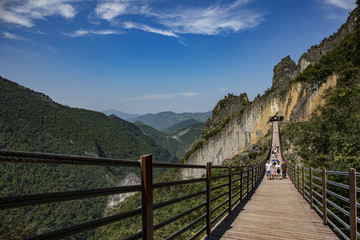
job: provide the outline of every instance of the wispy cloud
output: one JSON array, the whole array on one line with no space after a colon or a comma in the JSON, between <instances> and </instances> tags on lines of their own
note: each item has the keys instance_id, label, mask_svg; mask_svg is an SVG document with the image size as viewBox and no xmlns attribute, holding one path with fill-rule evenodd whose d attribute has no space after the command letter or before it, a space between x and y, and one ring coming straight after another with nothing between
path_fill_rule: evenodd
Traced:
<instances>
[{"instance_id":1,"label":"wispy cloud","mask_svg":"<svg viewBox=\"0 0 360 240\"><path fill-rule=\"evenodd\" d=\"M221 4L214 5L204 8L193 9L191 8L178 10L171 13L165 13L158 16L160 23L177 33L187 34L218 35L222 33L231 31L236 32L257 26L262 20L262 14L245 8L244 6L248 1L237 0L233 4L225 5L219 5Z\"/></svg>"},{"instance_id":2,"label":"wispy cloud","mask_svg":"<svg viewBox=\"0 0 360 240\"><path fill-rule=\"evenodd\" d=\"M144 100L161 100L174 98L179 97L192 97L200 95L200 93L194 92L181 92L183 93L178 93L160 94L148 95L136 97L130 98L124 98L119 101L123 102L137 101Z\"/></svg>"},{"instance_id":3,"label":"wispy cloud","mask_svg":"<svg viewBox=\"0 0 360 240\"><path fill-rule=\"evenodd\" d=\"M249 0L236 0L228 4L221 4L221 2L203 7L194 7L186 6L174 8L161 8L155 7L156 1L116 0L118 1L107 1L99 3L95 10L96 15L101 19L106 20L113 23L119 20L119 18L125 16L129 17L134 16L141 16L138 20L142 18L147 20L146 25L139 20L135 23L132 21L126 21L124 27L128 29L135 28L150 32L178 38L180 34L190 34L213 35L217 35L229 32L236 32L257 26L263 20L263 14L254 10L251 10L246 7Z\"/></svg>"},{"instance_id":4,"label":"wispy cloud","mask_svg":"<svg viewBox=\"0 0 360 240\"><path fill-rule=\"evenodd\" d=\"M0 0L0 20L4 21L8 23L12 23L26 27L33 27L36 19L46 20L46 17L54 15L58 15L64 18L69 19L73 18L76 14L76 10L70 3L77 0L12 0Z\"/></svg>"},{"instance_id":5,"label":"wispy cloud","mask_svg":"<svg viewBox=\"0 0 360 240\"><path fill-rule=\"evenodd\" d=\"M200 95L200 93L196 92L183 92L179 94L186 97L192 97Z\"/></svg>"},{"instance_id":6,"label":"wispy cloud","mask_svg":"<svg viewBox=\"0 0 360 240\"><path fill-rule=\"evenodd\" d=\"M333 5L333 6L347 10L351 10L355 8L356 7L355 0L325 0L323 1L327 4Z\"/></svg>"},{"instance_id":7,"label":"wispy cloud","mask_svg":"<svg viewBox=\"0 0 360 240\"><path fill-rule=\"evenodd\" d=\"M30 40L22 36L13 34L8 32L3 32L3 37L8 39L17 40L28 41Z\"/></svg>"},{"instance_id":8,"label":"wispy cloud","mask_svg":"<svg viewBox=\"0 0 360 240\"><path fill-rule=\"evenodd\" d=\"M63 33L63 35L70 37L79 37L89 35L110 35L119 34L123 34L123 32L118 30L113 30L109 29L105 30L85 30L81 29L71 33Z\"/></svg>"},{"instance_id":9,"label":"wispy cloud","mask_svg":"<svg viewBox=\"0 0 360 240\"><path fill-rule=\"evenodd\" d=\"M135 23L131 22L125 22L124 25L125 28L128 29L133 29L133 28L148 32L154 33L166 36L172 37L179 38L179 36L171 31L158 29L142 24Z\"/></svg>"}]
</instances>

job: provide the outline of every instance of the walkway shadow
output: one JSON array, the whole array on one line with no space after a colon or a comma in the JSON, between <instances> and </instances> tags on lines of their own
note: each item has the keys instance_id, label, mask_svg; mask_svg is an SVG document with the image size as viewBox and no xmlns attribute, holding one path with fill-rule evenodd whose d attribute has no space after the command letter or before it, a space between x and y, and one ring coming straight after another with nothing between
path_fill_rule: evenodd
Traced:
<instances>
[{"instance_id":1,"label":"walkway shadow","mask_svg":"<svg viewBox=\"0 0 360 240\"><path fill-rule=\"evenodd\" d=\"M221 239L225 232L232 228L231 226L232 224L238 216L244 209L244 207L251 198L256 191L258 187L264 179L266 179L265 175L263 173L261 181L260 180L243 200L243 201L237 204L233 209L230 215L228 215L219 223L218 223L212 231L209 237L204 237L203 240L216 240Z\"/></svg>"}]
</instances>

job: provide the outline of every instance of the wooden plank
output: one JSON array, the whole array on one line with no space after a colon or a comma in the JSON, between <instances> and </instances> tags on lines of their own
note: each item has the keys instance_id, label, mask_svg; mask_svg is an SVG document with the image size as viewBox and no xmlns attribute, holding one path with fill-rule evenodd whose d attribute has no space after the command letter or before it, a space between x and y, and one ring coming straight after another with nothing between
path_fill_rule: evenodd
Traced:
<instances>
[{"instance_id":1,"label":"wooden plank","mask_svg":"<svg viewBox=\"0 0 360 240\"><path fill-rule=\"evenodd\" d=\"M275 180L268 180L264 178L258 188L244 206L236 218L226 226L226 224L219 224L217 228L213 230L208 239L222 239L226 240L239 239L328 239L338 239L327 225L323 225L322 219L316 214L314 210L310 209L308 204L293 186L289 179Z\"/></svg>"}]
</instances>

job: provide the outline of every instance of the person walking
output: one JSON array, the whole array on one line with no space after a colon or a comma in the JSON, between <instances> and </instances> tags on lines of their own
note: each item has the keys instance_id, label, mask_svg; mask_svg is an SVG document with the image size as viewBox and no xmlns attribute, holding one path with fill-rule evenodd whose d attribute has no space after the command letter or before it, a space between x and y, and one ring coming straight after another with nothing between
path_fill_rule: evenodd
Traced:
<instances>
[{"instance_id":1,"label":"person walking","mask_svg":"<svg viewBox=\"0 0 360 240\"><path fill-rule=\"evenodd\" d=\"M268 160L266 164L265 164L268 181L271 177L271 166L272 166L270 162L270 160Z\"/></svg>"},{"instance_id":2,"label":"person walking","mask_svg":"<svg viewBox=\"0 0 360 240\"><path fill-rule=\"evenodd\" d=\"M276 175L275 166L276 165L272 165L271 168L271 173L272 179L274 179Z\"/></svg>"},{"instance_id":3,"label":"person walking","mask_svg":"<svg viewBox=\"0 0 360 240\"><path fill-rule=\"evenodd\" d=\"M286 179L287 166L285 161L284 161L281 166L282 172L282 178L285 179Z\"/></svg>"},{"instance_id":4,"label":"person walking","mask_svg":"<svg viewBox=\"0 0 360 240\"><path fill-rule=\"evenodd\" d=\"M275 166L276 177L278 181L279 180L281 171L281 166L279 162L277 162L277 163Z\"/></svg>"}]
</instances>

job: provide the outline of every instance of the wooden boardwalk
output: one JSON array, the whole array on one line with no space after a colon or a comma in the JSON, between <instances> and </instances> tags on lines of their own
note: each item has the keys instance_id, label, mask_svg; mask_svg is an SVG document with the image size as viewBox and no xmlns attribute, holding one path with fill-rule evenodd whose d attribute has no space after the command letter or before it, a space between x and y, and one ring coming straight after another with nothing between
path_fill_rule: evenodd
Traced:
<instances>
[{"instance_id":1,"label":"wooden boardwalk","mask_svg":"<svg viewBox=\"0 0 360 240\"><path fill-rule=\"evenodd\" d=\"M306 240L311 239L317 240L332 239L338 239L329 227L323 224L322 220L302 197L302 196L293 185L289 179L279 180L269 180L265 177L255 191L241 204L235 208L232 214L225 218L225 220L215 228L208 239L221 239L225 240L244 239L264 239L268 240L275 239L302 239Z\"/></svg>"}]
</instances>

